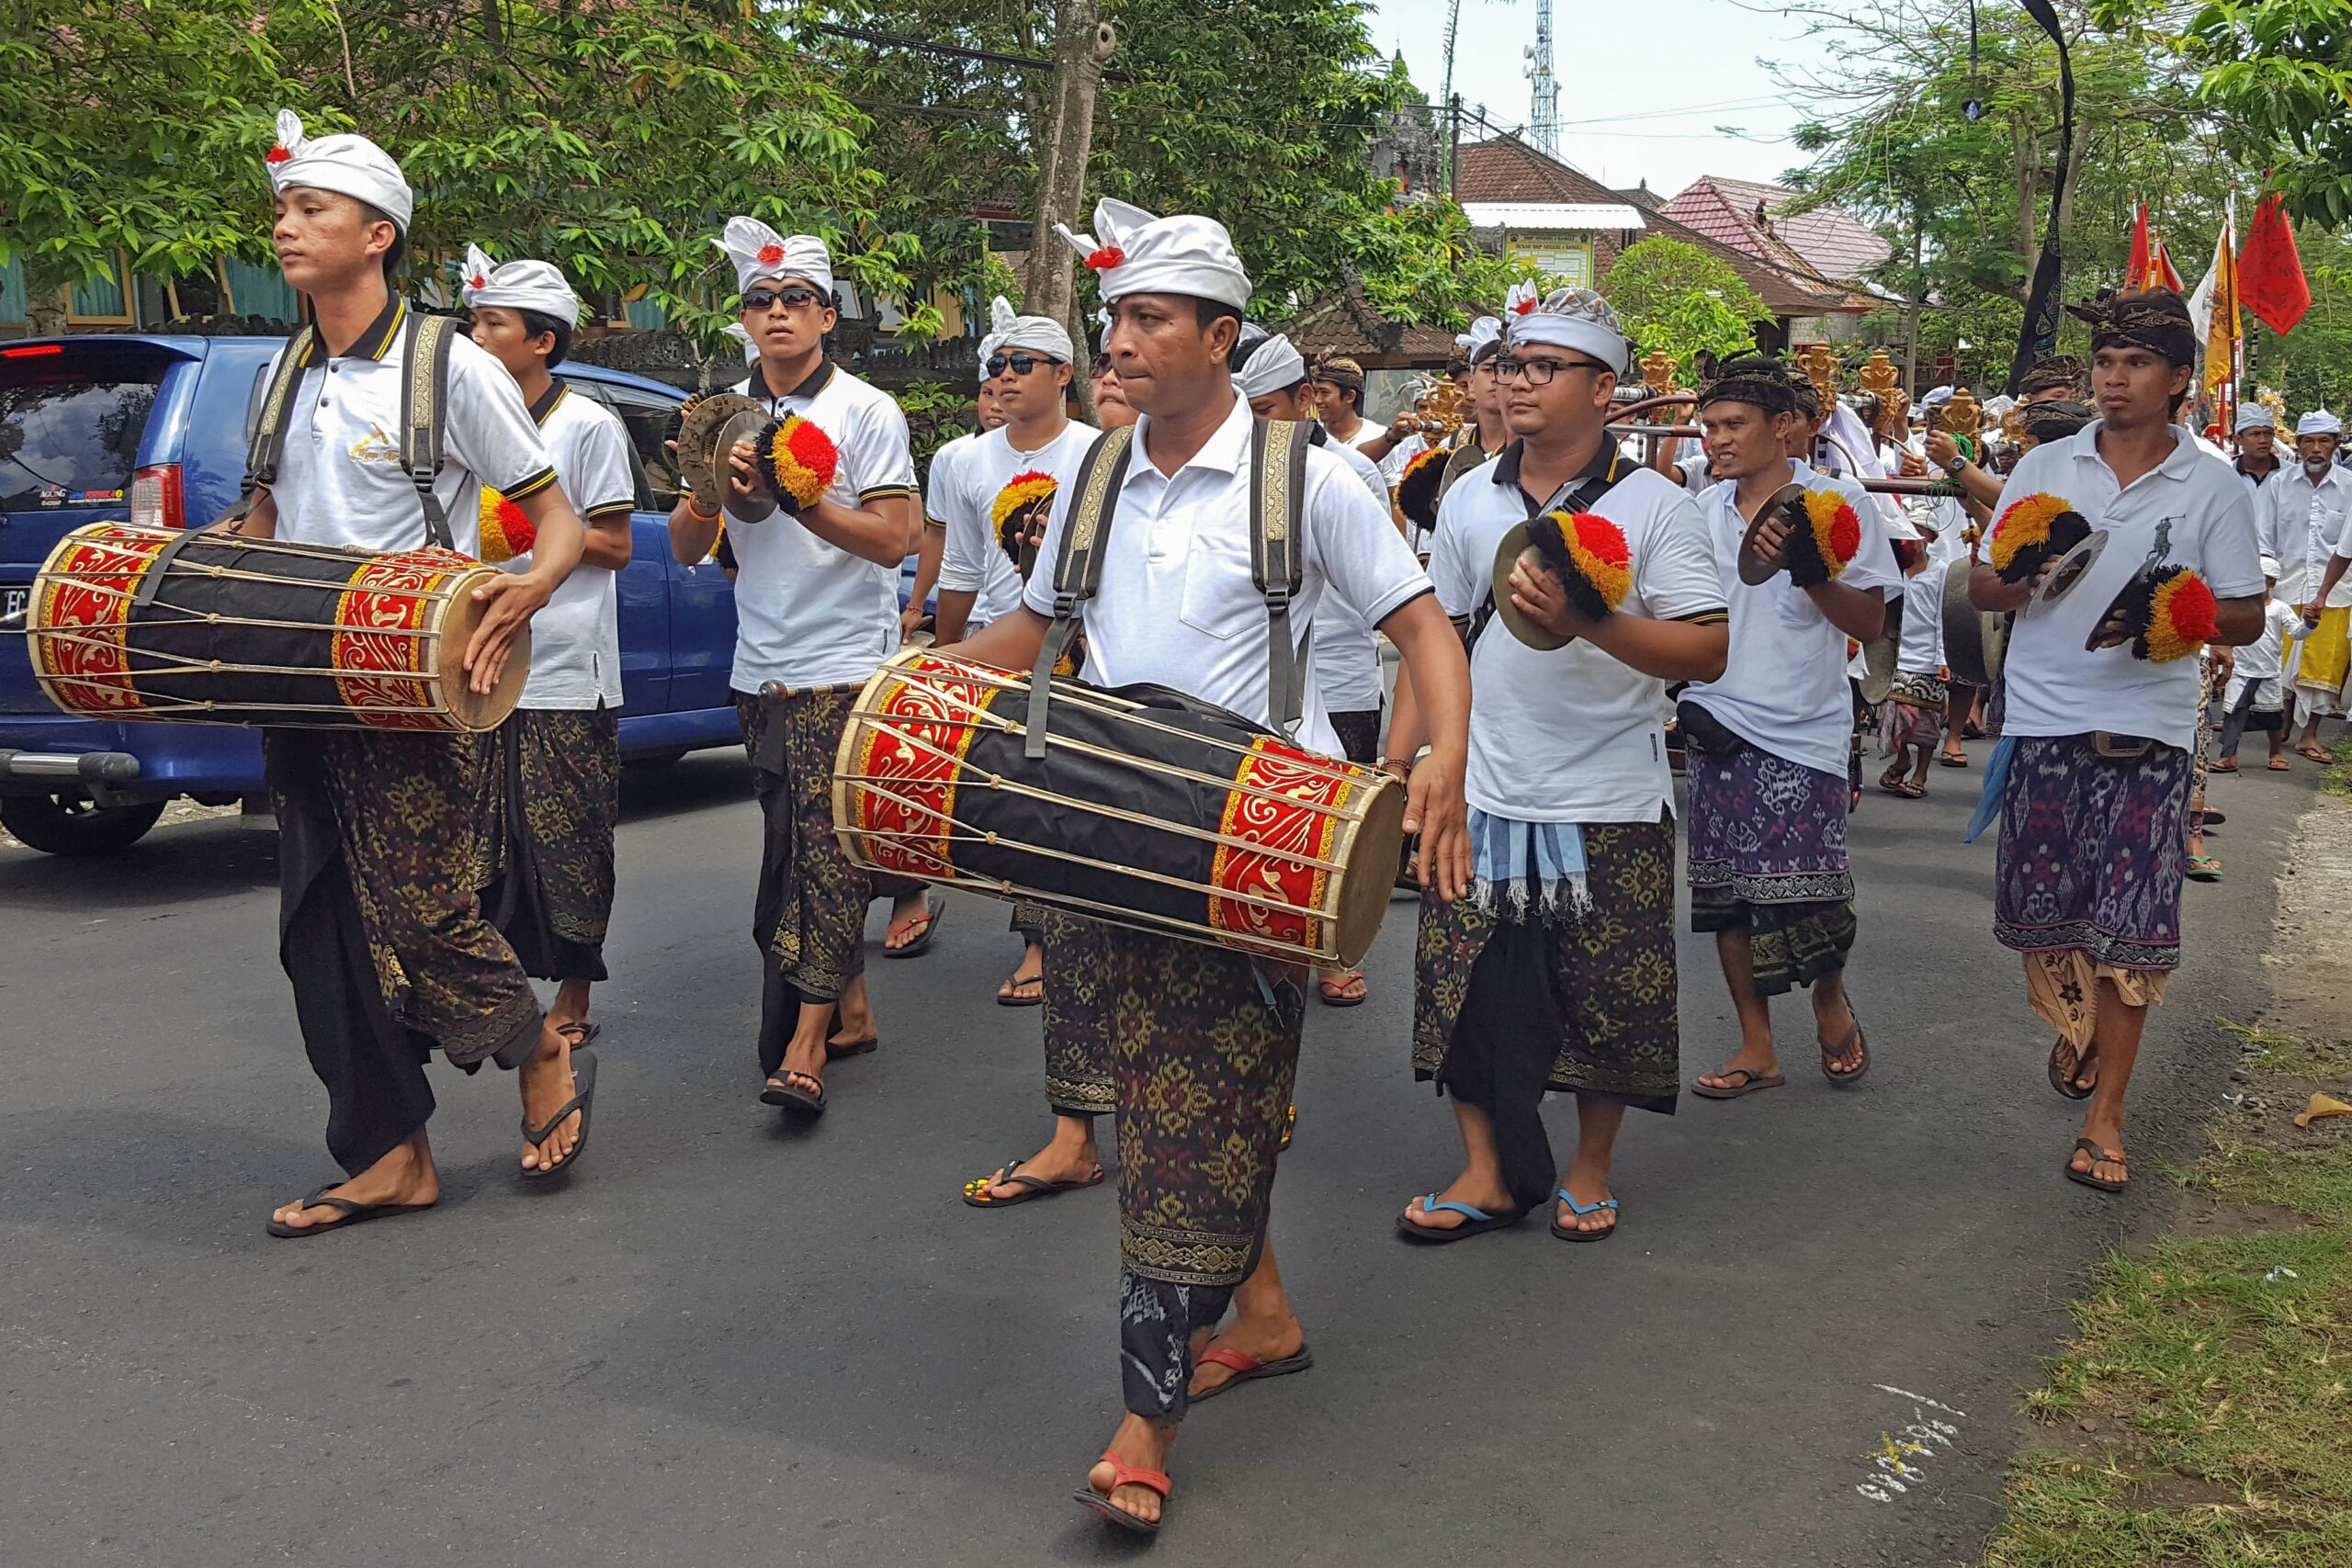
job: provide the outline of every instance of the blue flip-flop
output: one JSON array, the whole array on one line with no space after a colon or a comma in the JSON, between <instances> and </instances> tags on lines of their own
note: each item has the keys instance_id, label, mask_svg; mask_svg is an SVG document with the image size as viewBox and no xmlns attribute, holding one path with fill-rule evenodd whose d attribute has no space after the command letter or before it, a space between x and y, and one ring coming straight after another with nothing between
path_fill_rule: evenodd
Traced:
<instances>
[{"instance_id":1,"label":"blue flip-flop","mask_svg":"<svg viewBox=\"0 0 2352 1568\"><path fill-rule=\"evenodd\" d=\"M1434 1191L1422 1198L1424 1212L1449 1211L1465 1215L1464 1224L1449 1229L1439 1229L1419 1224L1400 1213L1396 1222L1399 1234L1410 1242L1426 1245L1440 1245L1457 1241L1518 1224L1525 1215L1525 1211L1498 1215L1491 1214L1473 1205L1453 1201L1442 1201Z\"/></svg>"},{"instance_id":2,"label":"blue flip-flop","mask_svg":"<svg viewBox=\"0 0 2352 1568\"><path fill-rule=\"evenodd\" d=\"M1598 1230L1585 1230L1571 1226L1563 1226L1555 1216L1549 1226L1554 1236L1564 1241L1579 1242L1597 1242L1605 1240L1615 1234L1617 1224L1613 1219L1610 1226ZM1580 1204L1563 1186L1556 1193L1557 1199L1566 1204L1572 1214L1579 1218L1603 1210L1619 1211L1619 1205L1615 1199L1607 1199L1589 1206Z\"/></svg>"}]
</instances>

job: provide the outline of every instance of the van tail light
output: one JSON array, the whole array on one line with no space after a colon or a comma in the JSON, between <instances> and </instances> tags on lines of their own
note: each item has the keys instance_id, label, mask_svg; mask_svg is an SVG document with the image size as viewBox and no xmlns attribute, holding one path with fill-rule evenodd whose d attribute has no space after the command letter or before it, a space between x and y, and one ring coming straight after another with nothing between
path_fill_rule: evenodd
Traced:
<instances>
[{"instance_id":1,"label":"van tail light","mask_svg":"<svg viewBox=\"0 0 2352 1568\"><path fill-rule=\"evenodd\" d=\"M183 479L182 467L176 463L143 467L135 472L129 493L130 523L135 526L176 529L185 526Z\"/></svg>"}]
</instances>

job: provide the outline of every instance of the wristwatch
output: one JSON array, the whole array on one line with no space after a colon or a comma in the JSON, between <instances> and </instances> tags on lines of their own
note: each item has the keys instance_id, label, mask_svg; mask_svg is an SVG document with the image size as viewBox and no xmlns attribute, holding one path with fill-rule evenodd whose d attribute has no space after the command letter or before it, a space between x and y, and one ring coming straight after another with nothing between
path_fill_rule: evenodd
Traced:
<instances>
[{"instance_id":1,"label":"wristwatch","mask_svg":"<svg viewBox=\"0 0 2352 1568\"><path fill-rule=\"evenodd\" d=\"M1965 454L1956 450L1952 457L1942 466L1948 476L1956 479L1970 461Z\"/></svg>"}]
</instances>

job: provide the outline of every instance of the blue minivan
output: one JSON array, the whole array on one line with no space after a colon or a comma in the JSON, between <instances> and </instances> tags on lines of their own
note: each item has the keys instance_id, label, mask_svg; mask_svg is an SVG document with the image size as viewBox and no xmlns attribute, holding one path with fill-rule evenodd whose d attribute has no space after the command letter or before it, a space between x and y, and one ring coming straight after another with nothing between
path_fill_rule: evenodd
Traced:
<instances>
[{"instance_id":1,"label":"blue minivan","mask_svg":"<svg viewBox=\"0 0 2352 1568\"><path fill-rule=\"evenodd\" d=\"M280 338L95 334L0 344L0 624L24 608L34 574L62 536L85 523L124 516L147 526L202 525L233 504L243 470L245 414L257 380ZM176 796L224 806L263 795L259 730L230 727L106 721L61 714L34 682L22 635L0 637L0 823L28 846L56 854L111 853L139 840ZM732 587L717 563L679 566L670 550L665 519L679 488L667 446L683 393L656 380L587 365L568 364L559 372L573 389L615 410L630 433L639 489L633 558L617 584L624 690L619 739L626 760L663 761L740 739L728 685L736 633Z\"/></svg>"}]
</instances>

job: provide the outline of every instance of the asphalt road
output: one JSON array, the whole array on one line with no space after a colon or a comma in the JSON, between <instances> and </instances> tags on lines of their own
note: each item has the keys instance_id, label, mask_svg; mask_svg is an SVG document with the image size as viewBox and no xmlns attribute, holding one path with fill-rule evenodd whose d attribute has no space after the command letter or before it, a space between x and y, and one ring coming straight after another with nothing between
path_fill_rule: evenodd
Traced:
<instances>
[{"instance_id":1,"label":"asphalt road","mask_svg":"<svg viewBox=\"0 0 2352 1568\"><path fill-rule=\"evenodd\" d=\"M1014 954L1000 907L959 897L926 958L873 964L884 1049L831 1072L831 1112L804 1131L755 1102L756 959L747 933L757 836L739 761L713 752L629 783L593 1152L560 1190L523 1190L511 1080L437 1070L441 1209L296 1245L264 1235L266 1212L327 1177L322 1093L306 1067L274 951L274 842L265 821L183 822L106 864L0 850L0 1555L12 1563L1018 1564L1124 1561L1136 1550L1067 1501L1117 1418L1111 1190L990 1213L960 1205L957 1187L1042 1135L1037 1014L990 1005ZM2139 1187L2110 1201L2059 1179L2075 1118L2042 1082L2046 1034L1989 929L1990 843L1959 843L1977 775L1937 771L1923 804L1871 795L1854 828L1862 933L1850 979L1877 1056L1866 1085L1833 1092L1810 1067L1805 1011L1782 1006L1790 1089L1632 1121L1620 1147L1621 1234L1607 1246L1564 1247L1535 1226L1451 1249L1409 1249L1389 1234L1393 1213L1456 1168L1450 1114L1407 1070L1411 907L1396 905L1374 956L1372 1004L1348 1013L1313 1008L1275 1234L1318 1364L1198 1410L1179 1447L1160 1563L1932 1564L1974 1561L2020 1427L2017 1399L2061 1334L2071 1285L2101 1250L2163 1218L2162 1162L2183 1152L2238 1053L2214 1020L2260 1012L2278 852L2315 783L2312 768L2215 784L2228 883L2191 888L2190 963L2148 1033L2131 1135ZM1682 939L1686 1077L1726 1054L1734 1033L1710 943Z\"/></svg>"}]
</instances>

